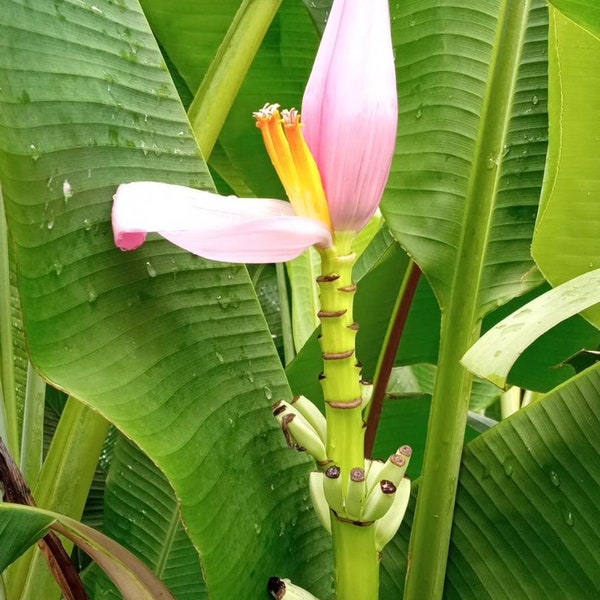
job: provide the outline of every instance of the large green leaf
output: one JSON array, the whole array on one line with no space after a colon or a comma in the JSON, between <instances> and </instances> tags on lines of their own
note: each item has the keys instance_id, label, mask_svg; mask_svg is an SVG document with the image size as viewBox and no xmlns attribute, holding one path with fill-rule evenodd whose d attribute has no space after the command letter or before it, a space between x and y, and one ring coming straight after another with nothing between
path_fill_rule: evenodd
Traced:
<instances>
[{"instance_id":1,"label":"large green leaf","mask_svg":"<svg viewBox=\"0 0 600 600\"><path fill-rule=\"evenodd\" d=\"M550 139L547 172L533 246L534 257L544 275L554 286L600 266L600 246L598 235L600 228L600 155L599 151L600 125L600 41L552 8L549 47L550 69L549 73ZM600 323L600 307L584 313L597 327Z\"/></svg>"},{"instance_id":2,"label":"large green leaf","mask_svg":"<svg viewBox=\"0 0 600 600\"><path fill-rule=\"evenodd\" d=\"M490 0L483 2L425 0L397 4L392 16L401 111L396 155L382 208L390 229L426 275L442 307L440 349L419 498L411 547L414 563L407 580L407 600L425 597L440 598L459 466L464 437L472 378L457 362L479 334L482 317L496 307L525 292L541 282L530 255L530 244L545 159L545 110L546 60L543 51L547 29L547 6L540 1L513 3L503 0Z\"/></svg>"},{"instance_id":3,"label":"large green leaf","mask_svg":"<svg viewBox=\"0 0 600 600\"><path fill-rule=\"evenodd\" d=\"M465 355L462 361L464 365L476 374L501 387L505 386L508 373L525 348L556 324L600 302L600 268L573 279L542 295L510 315L487 332L476 343Z\"/></svg>"},{"instance_id":4,"label":"large green leaf","mask_svg":"<svg viewBox=\"0 0 600 600\"><path fill-rule=\"evenodd\" d=\"M460 243L470 243L474 230L464 231L465 198L472 194L480 201L490 193L495 201L489 226L482 217L481 225L489 228L489 239L485 248L478 303L481 314L538 284L541 278L534 271L529 249L545 162L546 142L546 53L547 9L544 2L533 1L519 65L503 64L505 71L518 67L512 110L502 135L477 137L480 126L495 126L501 111L489 112L487 124L481 121L491 58L498 22L500 0L450 2L435 0L414 0L393 5L394 33L401 112L396 154L382 207L390 228L423 270L443 306L447 306L454 279L459 283L461 274L456 272ZM494 183L498 170L500 179Z\"/></svg>"},{"instance_id":5,"label":"large green leaf","mask_svg":"<svg viewBox=\"0 0 600 600\"><path fill-rule=\"evenodd\" d=\"M520 411L470 443L466 448L462 464L444 597L449 599L544 598L594 598L600 586L600 513L595 505L600 489L600 368L596 367L582 373L538 402ZM403 586L409 526L412 517L409 510L406 524L384 553L382 576L382 598L399 597Z\"/></svg>"},{"instance_id":6,"label":"large green leaf","mask_svg":"<svg viewBox=\"0 0 600 600\"><path fill-rule=\"evenodd\" d=\"M508 382L523 388L543 392L547 392L574 375L575 371L565 361L585 348L594 349L600 346L600 332L580 316L574 316L559 324L532 343L521 355L509 373ZM504 305L484 319L482 330L486 331L502 320L528 303L551 289L548 284L544 284L531 292Z\"/></svg>"},{"instance_id":7,"label":"large green leaf","mask_svg":"<svg viewBox=\"0 0 600 600\"><path fill-rule=\"evenodd\" d=\"M179 498L190 537L201 552L209 590L216 597L237 595L253 597L263 592L266 579L276 572L316 586L316 593L329 588L326 554L330 542L311 514L305 478L310 466L305 459L287 450L270 415L272 400L290 395L263 317L244 267L206 263L154 238L135 253L123 254L113 247L109 218L112 194L120 181L152 179L211 188L211 181L190 133L186 118L144 16L135 2L64 3L45 6L10 0L0 14L0 171L11 234L14 240L29 347L33 361L47 379L97 408L137 443L164 470Z\"/></svg>"}]
</instances>

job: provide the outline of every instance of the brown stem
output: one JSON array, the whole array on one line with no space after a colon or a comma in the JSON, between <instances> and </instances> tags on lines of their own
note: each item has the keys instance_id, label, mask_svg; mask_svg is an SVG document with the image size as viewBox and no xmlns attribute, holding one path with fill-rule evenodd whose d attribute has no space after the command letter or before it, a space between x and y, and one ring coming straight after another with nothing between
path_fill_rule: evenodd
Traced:
<instances>
[{"instance_id":1,"label":"brown stem","mask_svg":"<svg viewBox=\"0 0 600 600\"><path fill-rule=\"evenodd\" d=\"M38 545L45 558L52 573L64 597L68 600L90 600L88 595L76 569L65 550L60 540L54 533L51 532L38 541ZM1 438L0 439L0 482L3 488L3 501L30 506L37 506L27 483L18 467Z\"/></svg>"},{"instance_id":2,"label":"brown stem","mask_svg":"<svg viewBox=\"0 0 600 600\"><path fill-rule=\"evenodd\" d=\"M385 397L386 391L398 348L421 274L419 267L412 260L406 271L394 312L387 334L383 351L377 370L372 397L368 409L368 414L366 418L366 427L364 447L366 457L371 457Z\"/></svg>"}]
</instances>

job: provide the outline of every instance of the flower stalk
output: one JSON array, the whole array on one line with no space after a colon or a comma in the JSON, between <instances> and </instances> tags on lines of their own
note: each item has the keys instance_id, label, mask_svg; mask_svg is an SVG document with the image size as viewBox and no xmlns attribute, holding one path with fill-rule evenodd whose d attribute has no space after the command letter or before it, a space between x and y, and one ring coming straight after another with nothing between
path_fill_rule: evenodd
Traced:
<instances>
[{"instance_id":1,"label":"flower stalk","mask_svg":"<svg viewBox=\"0 0 600 600\"><path fill-rule=\"evenodd\" d=\"M353 235L338 234L331 249L321 250L322 270L317 282L320 289L321 307L319 314L321 325L320 341L324 368L321 380L326 406L327 432L327 456L340 468L344 515L331 508L331 528L335 560L336 596L337 600L371 600L378 597L379 577L379 558L375 543L375 523L360 522L360 507L366 498L367 492L364 477L364 432L362 412L362 391L360 383L360 367L355 354L355 342L358 326L353 319L353 303L356 287L352 280L352 269L357 259L351 247ZM350 476L361 470L362 478Z\"/></svg>"}]
</instances>

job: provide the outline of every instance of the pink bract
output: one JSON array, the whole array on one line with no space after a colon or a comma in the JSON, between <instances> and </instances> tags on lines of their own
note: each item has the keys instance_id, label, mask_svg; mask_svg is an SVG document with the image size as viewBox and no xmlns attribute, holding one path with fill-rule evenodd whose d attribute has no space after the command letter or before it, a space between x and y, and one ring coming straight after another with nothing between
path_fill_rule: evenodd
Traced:
<instances>
[{"instance_id":1,"label":"pink bract","mask_svg":"<svg viewBox=\"0 0 600 600\"><path fill-rule=\"evenodd\" d=\"M331 234L328 227L318 220L294 215L291 205L281 200L228 197L176 185L154 182L135 182L120 185L114 197L112 216L115 244L123 250L133 250L144 243L147 233L156 232L176 245L205 258L227 262L259 263L280 262L293 259L314 244L331 245Z\"/></svg>"},{"instance_id":2,"label":"pink bract","mask_svg":"<svg viewBox=\"0 0 600 600\"><path fill-rule=\"evenodd\" d=\"M333 228L337 231L359 231L371 218L379 205L388 177L395 146L398 110L394 60L388 0L335 0L305 93L302 106L303 133L319 168L328 201Z\"/></svg>"}]
</instances>

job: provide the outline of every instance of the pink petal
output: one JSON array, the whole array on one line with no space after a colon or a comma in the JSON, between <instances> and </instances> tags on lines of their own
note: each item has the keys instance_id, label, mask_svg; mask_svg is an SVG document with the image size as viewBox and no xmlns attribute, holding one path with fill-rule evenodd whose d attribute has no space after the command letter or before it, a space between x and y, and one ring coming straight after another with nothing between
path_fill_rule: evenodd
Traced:
<instances>
[{"instance_id":1,"label":"pink petal","mask_svg":"<svg viewBox=\"0 0 600 600\"><path fill-rule=\"evenodd\" d=\"M331 234L328 227L318 220L295 216L290 204L281 200L228 197L180 186L153 182L136 182L120 185L114 197L112 216L115 245L124 250L131 250L143 245L147 232L157 232L176 245L205 258L227 262L254 263L282 262L295 258L311 245L318 244L326 247L331 245Z\"/></svg>"},{"instance_id":2,"label":"pink petal","mask_svg":"<svg viewBox=\"0 0 600 600\"><path fill-rule=\"evenodd\" d=\"M397 114L397 96L388 0L335 0L305 93L302 106L303 132L320 170L329 204L334 229L340 231L361 229L372 217L381 199L389 173L396 140Z\"/></svg>"}]
</instances>

